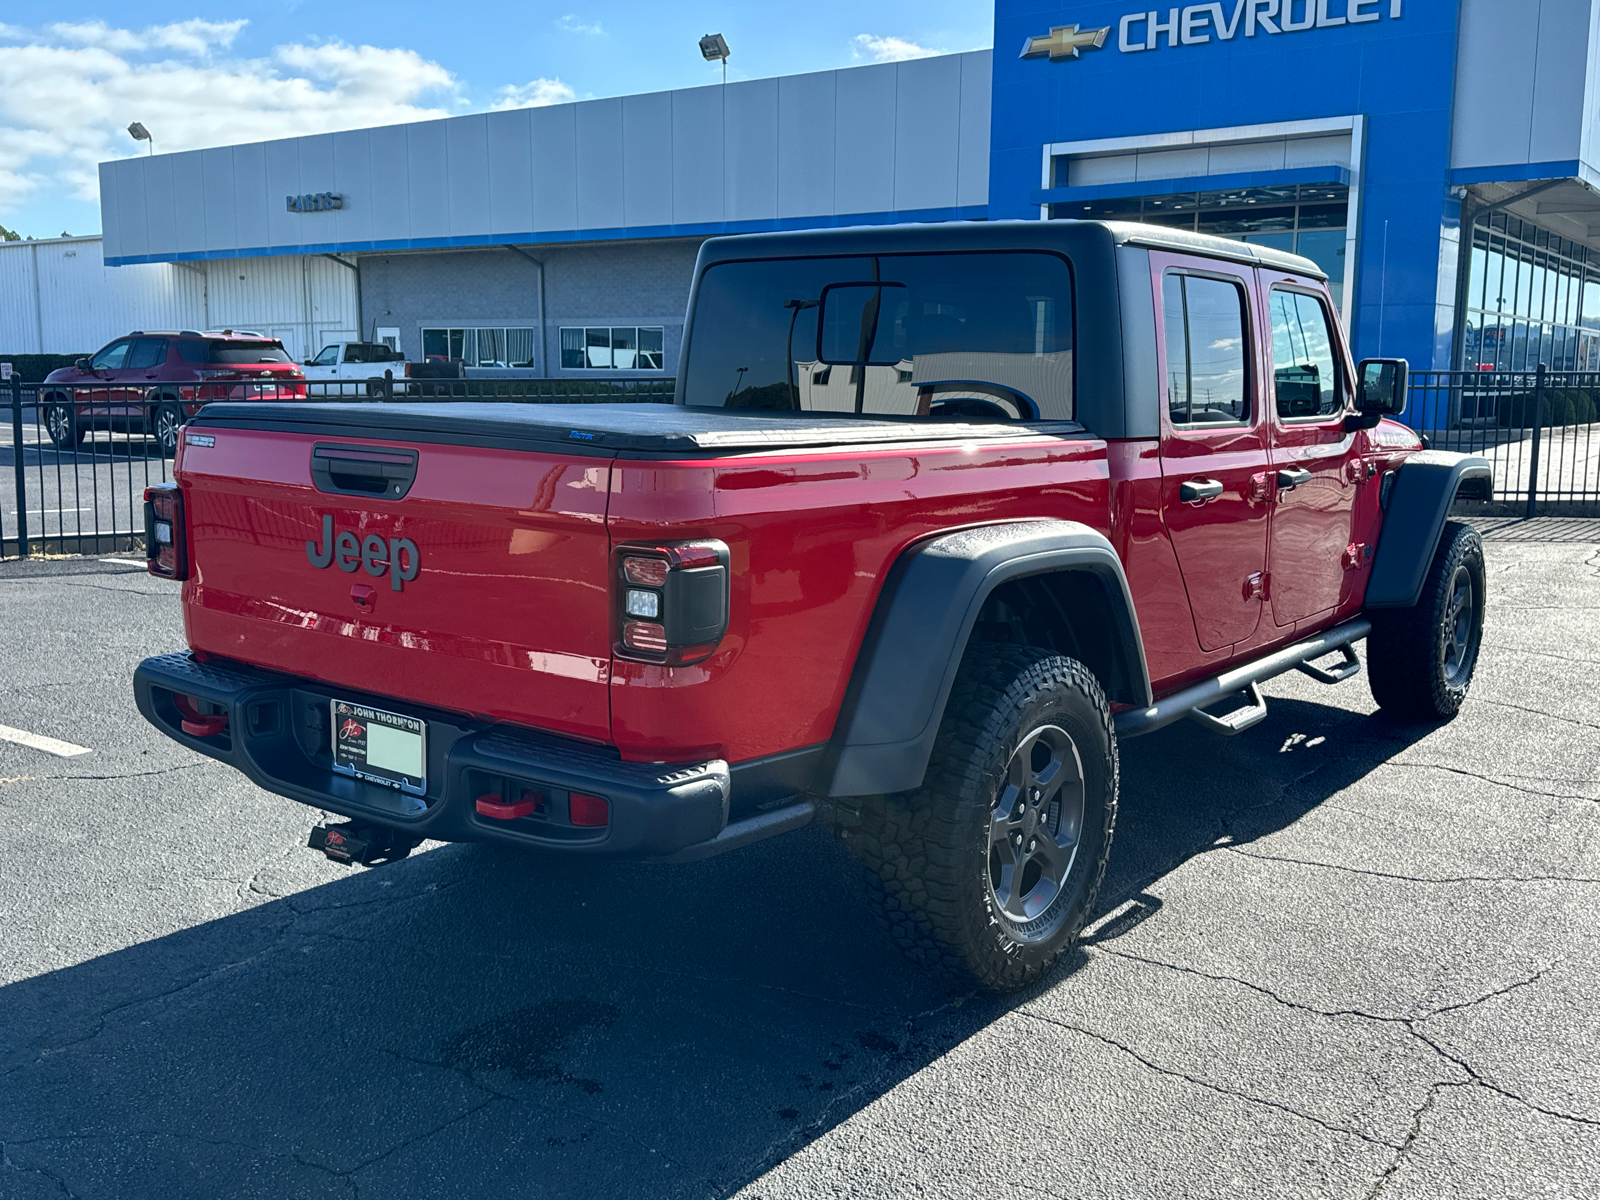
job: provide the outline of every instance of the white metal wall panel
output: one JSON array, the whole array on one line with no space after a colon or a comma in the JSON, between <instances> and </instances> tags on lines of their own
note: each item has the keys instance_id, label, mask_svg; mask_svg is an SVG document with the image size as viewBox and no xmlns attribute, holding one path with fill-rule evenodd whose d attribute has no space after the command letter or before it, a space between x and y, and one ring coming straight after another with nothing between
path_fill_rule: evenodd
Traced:
<instances>
[{"instance_id":1,"label":"white metal wall panel","mask_svg":"<svg viewBox=\"0 0 1600 1200\"><path fill-rule=\"evenodd\" d=\"M987 50L961 54L961 103L959 137L957 204L964 207L988 204L992 82L992 53Z\"/></svg>"},{"instance_id":2,"label":"white metal wall panel","mask_svg":"<svg viewBox=\"0 0 1600 1200\"><path fill-rule=\"evenodd\" d=\"M779 82L776 78L730 84L725 90L723 158L725 220L736 221L769 220L777 217L778 172L780 138L779 119ZM692 146L676 148L677 165L694 162Z\"/></svg>"},{"instance_id":3,"label":"white metal wall panel","mask_svg":"<svg viewBox=\"0 0 1600 1200\"><path fill-rule=\"evenodd\" d=\"M411 236L409 175L407 167L408 144L407 125L372 128L369 138L370 175L359 191L352 189L352 205L365 203L371 210L371 239L379 241L403 240Z\"/></svg>"},{"instance_id":4,"label":"white metal wall panel","mask_svg":"<svg viewBox=\"0 0 1600 1200\"><path fill-rule=\"evenodd\" d=\"M148 184L146 199L146 225L151 245L165 248L177 246L174 185L172 170L172 156L161 156L148 159Z\"/></svg>"},{"instance_id":5,"label":"white metal wall panel","mask_svg":"<svg viewBox=\"0 0 1600 1200\"><path fill-rule=\"evenodd\" d=\"M98 180L101 204L102 244L107 255L119 255L122 242L120 232L121 193L114 183L113 178L119 164L115 161L98 164Z\"/></svg>"},{"instance_id":6,"label":"white metal wall panel","mask_svg":"<svg viewBox=\"0 0 1600 1200\"><path fill-rule=\"evenodd\" d=\"M264 197L267 219L267 246L292 246L301 244L303 231L296 220L302 215L286 210L286 196L301 194L298 143L294 138L265 143L266 188Z\"/></svg>"},{"instance_id":7,"label":"white metal wall panel","mask_svg":"<svg viewBox=\"0 0 1600 1200\"><path fill-rule=\"evenodd\" d=\"M623 103L620 98L581 102L576 106L576 227L587 229L618 227L625 224L623 158Z\"/></svg>"},{"instance_id":8,"label":"white metal wall panel","mask_svg":"<svg viewBox=\"0 0 1600 1200\"><path fill-rule=\"evenodd\" d=\"M549 232L691 225L982 205L987 197L991 55L987 51L804 75L251 144L106 164L101 172L106 249L111 258L299 252L302 247L366 248L371 243L467 241ZM325 191L341 193L344 207L330 212L291 213L284 197ZM1553 6L1580 0L1539 0Z\"/></svg>"},{"instance_id":9,"label":"white metal wall panel","mask_svg":"<svg viewBox=\"0 0 1600 1200\"><path fill-rule=\"evenodd\" d=\"M489 228L497 233L514 234L533 230L533 175L531 109L518 109L487 114L487 128Z\"/></svg>"},{"instance_id":10,"label":"white metal wall panel","mask_svg":"<svg viewBox=\"0 0 1600 1200\"><path fill-rule=\"evenodd\" d=\"M960 128L961 64L958 56L941 56L899 63L896 69L896 86L894 148L894 209L901 211L952 207L956 204L959 140L951 133Z\"/></svg>"},{"instance_id":11,"label":"white metal wall panel","mask_svg":"<svg viewBox=\"0 0 1600 1200\"><path fill-rule=\"evenodd\" d=\"M671 220L675 225L720 222L725 219L725 140L724 87L712 86L669 93L672 125L668 169L671 175Z\"/></svg>"},{"instance_id":12,"label":"white metal wall panel","mask_svg":"<svg viewBox=\"0 0 1600 1200\"><path fill-rule=\"evenodd\" d=\"M569 230L578 228L577 148L577 104L534 108L530 117L532 140L534 229L538 231Z\"/></svg>"},{"instance_id":13,"label":"white metal wall panel","mask_svg":"<svg viewBox=\"0 0 1600 1200\"><path fill-rule=\"evenodd\" d=\"M0 242L0 355L43 353L37 303L38 290L34 269L37 256L35 244L23 242Z\"/></svg>"},{"instance_id":14,"label":"white metal wall panel","mask_svg":"<svg viewBox=\"0 0 1600 1200\"><path fill-rule=\"evenodd\" d=\"M233 151L237 203L236 214L238 245L241 249L257 250L271 245L269 216L271 195L268 188L265 144L234 146Z\"/></svg>"},{"instance_id":15,"label":"white metal wall panel","mask_svg":"<svg viewBox=\"0 0 1600 1200\"><path fill-rule=\"evenodd\" d=\"M173 202L175 225L175 236L173 244L180 252L193 253L204 251L207 247L206 224L205 185L202 155L198 150L171 155L174 191Z\"/></svg>"},{"instance_id":16,"label":"white metal wall panel","mask_svg":"<svg viewBox=\"0 0 1600 1200\"><path fill-rule=\"evenodd\" d=\"M446 134L447 160L444 176L447 186L449 213L449 235L454 236L482 235L491 232L489 195L490 177L487 115L477 114L442 122Z\"/></svg>"},{"instance_id":17,"label":"white metal wall panel","mask_svg":"<svg viewBox=\"0 0 1600 1200\"><path fill-rule=\"evenodd\" d=\"M448 159L446 121L433 121L407 125L408 154L406 160L410 191L409 212L413 238L447 236L449 228L449 209L447 185Z\"/></svg>"},{"instance_id":18,"label":"white metal wall panel","mask_svg":"<svg viewBox=\"0 0 1600 1200\"><path fill-rule=\"evenodd\" d=\"M894 140L896 125L896 63L836 72L837 92L834 201L834 212L871 213L891 211L894 207Z\"/></svg>"},{"instance_id":19,"label":"white metal wall panel","mask_svg":"<svg viewBox=\"0 0 1600 1200\"><path fill-rule=\"evenodd\" d=\"M673 222L673 93L655 93L622 98L623 135L621 145L624 210L623 226L666 226Z\"/></svg>"},{"instance_id":20,"label":"white metal wall panel","mask_svg":"<svg viewBox=\"0 0 1600 1200\"><path fill-rule=\"evenodd\" d=\"M835 202L835 139L837 100L837 71L779 78L778 217L809 217L838 212Z\"/></svg>"},{"instance_id":21,"label":"white metal wall panel","mask_svg":"<svg viewBox=\"0 0 1600 1200\"><path fill-rule=\"evenodd\" d=\"M1592 0L1461 0L1453 111L1451 166L1462 168L1568 160L1580 158L1593 16Z\"/></svg>"},{"instance_id":22,"label":"white metal wall panel","mask_svg":"<svg viewBox=\"0 0 1600 1200\"><path fill-rule=\"evenodd\" d=\"M222 147L199 152L201 168L204 227L203 248L208 251L225 250L238 247L236 211L237 203L232 148Z\"/></svg>"},{"instance_id":23,"label":"white metal wall panel","mask_svg":"<svg viewBox=\"0 0 1600 1200\"><path fill-rule=\"evenodd\" d=\"M369 242L373 238L374 203L380 194L387 193L394 183L391 172L387 179L375 175L370 154L371 130L356 130L332 134L332 170L331 189L345 197L345 206L329 214L336 242L349 244Z\"/></svg>"}]
</instances>

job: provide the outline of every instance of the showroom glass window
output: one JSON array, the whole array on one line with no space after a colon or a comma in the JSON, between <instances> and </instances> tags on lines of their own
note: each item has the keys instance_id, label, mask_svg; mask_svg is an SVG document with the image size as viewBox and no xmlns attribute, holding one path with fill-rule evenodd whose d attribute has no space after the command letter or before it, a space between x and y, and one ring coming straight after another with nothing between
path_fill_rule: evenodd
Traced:
<instances>
[{"instance_id":1,"label":"showroom glass window","mask_svg":"<svg viewBox=\"0 0 1600 1200\"><path fill-rule=\"evenodd\" d=\"M644 327L586 326L559 328L562 369L623 370L664 370L664 327Z\"/></svg>"},{"instance_id":2,"label":"showroom glass window","mask_svg":"<svg viewBox=\"0 0 1600 1200\"><path fill-rule=\"evenodd\" d=\"M1474 222L1461 341L1461 366L1466 369L1534 370L1541 362L1553 370L1600 370L1600 254L1500 211Z\"/></svg>"}]
</instances>

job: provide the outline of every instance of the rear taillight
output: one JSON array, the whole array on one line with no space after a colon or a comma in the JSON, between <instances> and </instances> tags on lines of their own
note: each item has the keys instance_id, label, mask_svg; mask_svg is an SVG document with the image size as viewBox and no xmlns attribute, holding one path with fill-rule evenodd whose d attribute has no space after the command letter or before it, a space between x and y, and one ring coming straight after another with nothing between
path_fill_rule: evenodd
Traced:
<instances>
[{"instance_id":1,"label":"rear taillight","mask_svg":"<svg viewBox=\"0 0 1600 1200\"><path fill-rule=\"evenodd\" d=\"M145 534L148 570L154 575L183 581L188 575L187 541L182 496L175 482L147 487L145 491Z\"/></svg>"},{"instance_id":2,"label":"rear taillight","mask_svg":"<svg viewBox=\"0 0 1600 1200\"><path fill-rule=\"evenodd\" d=\"M729 600L729 549L723 542L709 539L690 542L624 545L617 551L616 592L618 639L617 652L625 657L685 666L705 659L713 653L727 630Z\"/></svg>"}]
</instances>

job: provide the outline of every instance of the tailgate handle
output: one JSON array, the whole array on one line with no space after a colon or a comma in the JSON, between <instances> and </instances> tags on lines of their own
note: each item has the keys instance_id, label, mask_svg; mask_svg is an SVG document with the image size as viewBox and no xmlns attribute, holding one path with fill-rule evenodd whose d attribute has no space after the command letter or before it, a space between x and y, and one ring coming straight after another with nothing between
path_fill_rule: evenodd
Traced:
<instances>
[{"instance_id":1,"label":"tailgate handle","mask_svg":"<svg viewBox=\"0 0 1600 1200\"><path fill-rule=\"evenodd\" d=\"M404 497L416 478L417 451L383 447L367 447L319 444L313 447L311 465L312 480L317 489L326 493L398 499Z\"/></svg>"}]
</instances>

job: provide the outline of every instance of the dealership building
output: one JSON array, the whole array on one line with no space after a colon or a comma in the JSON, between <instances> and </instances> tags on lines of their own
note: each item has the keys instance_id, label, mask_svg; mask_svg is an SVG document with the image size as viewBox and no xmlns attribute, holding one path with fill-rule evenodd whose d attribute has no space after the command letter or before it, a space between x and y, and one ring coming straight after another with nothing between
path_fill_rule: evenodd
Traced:
<instances>
[{"instance_id":1,"label":"dealership building","mask_svg":"<svg viewBox=\"0 0 1600 1200\"><path fill-rule=\"evenodd\" d=\"M1111 218L1182 227L1303 253L1324 268L1360 355L1404 355L1417 367L1600 368L1600 14L1590 0L1226 0L1153 10L1097 0L1043 6L996 0L994 50L109 162L100 167L103 239L0 245L0 312L9 349L81 353L133 326L246 327L273 333L304 358L333 340L389 340L408 355L459 358L482 370L565 376L674 373L696 249L706 237L739 232L950 220ZM73 302L75 288L107 289L95 304Z\"/></svg>"}]
</instances>

